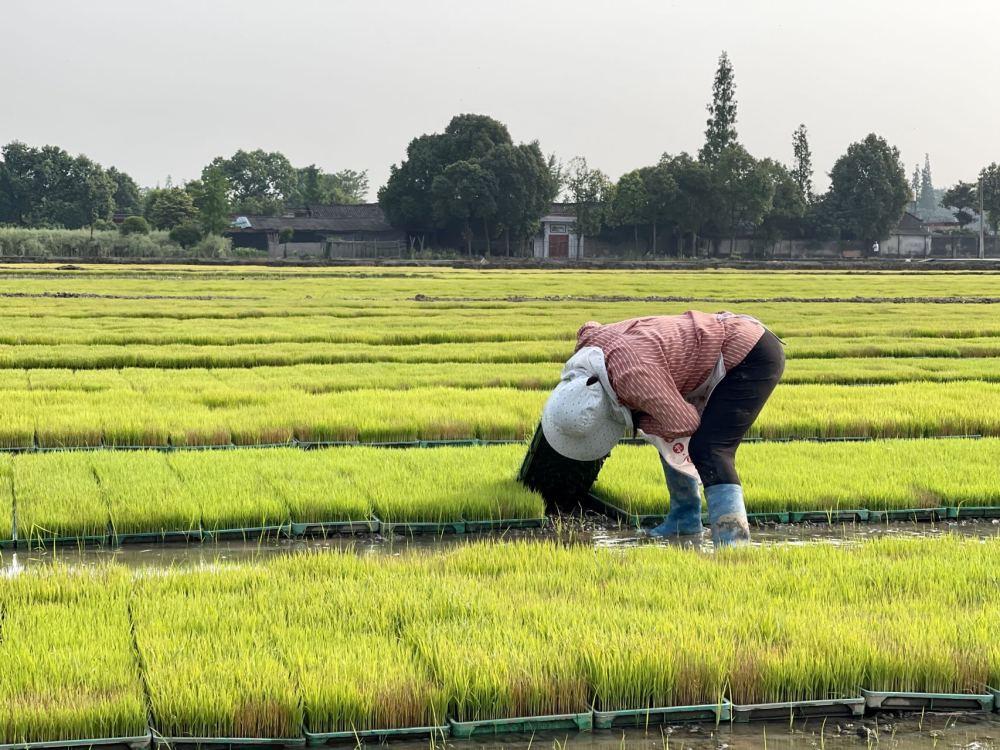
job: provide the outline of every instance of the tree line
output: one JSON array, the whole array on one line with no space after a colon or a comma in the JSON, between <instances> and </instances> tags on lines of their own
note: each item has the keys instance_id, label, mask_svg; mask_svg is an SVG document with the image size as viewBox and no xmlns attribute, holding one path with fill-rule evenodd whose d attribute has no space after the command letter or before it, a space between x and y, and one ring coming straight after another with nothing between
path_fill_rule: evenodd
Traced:
<instances>
[{"instance_id":1,"label":"tree line","mask_svg":"<svg viewBox=\"0 0 1000 750\"><path fill-rule=\"evenodd\" d=\"M346 170L328 174L314 164L296 169L282 153L240 150L229 157L217 157L204 167L199 178L176 187L168 181L166 187L140 188L132 177L114 167L105 168L83 155L74 156L58 146L31 147L16 140L0 148L0 225L31 228L110 229L114 213L127 217L119 227L123 233L147 234L151 229L172 231L178 244L187 247L206 235L219 235L228 227L232 213L275 215L300 206L335 203L360 203L369 189L366 171Z\"/></svg>"}]
</instances>

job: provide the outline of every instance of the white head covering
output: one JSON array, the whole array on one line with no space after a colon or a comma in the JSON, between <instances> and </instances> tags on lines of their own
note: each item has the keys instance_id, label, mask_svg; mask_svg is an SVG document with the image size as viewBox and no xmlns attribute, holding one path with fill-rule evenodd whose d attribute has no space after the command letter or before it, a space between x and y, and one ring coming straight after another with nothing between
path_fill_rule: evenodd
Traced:
<instances>
[{"instance_id":1,"label":"white head covering","mask_svg":"<svg viewBox=\"0 0 1000 750\"><path fill-rule=\"evenodd\" d=\"M591 461L604 458L632 426L631 412L620 403L610 384L605 365L603 351L597 347L583 347L569 359L563 369L561 380L547 401L543 411L541 423L546 441L561 455L577 461ZM588 381L596 376L596 381L588 386Z\"/></svg>"}]
</instances>

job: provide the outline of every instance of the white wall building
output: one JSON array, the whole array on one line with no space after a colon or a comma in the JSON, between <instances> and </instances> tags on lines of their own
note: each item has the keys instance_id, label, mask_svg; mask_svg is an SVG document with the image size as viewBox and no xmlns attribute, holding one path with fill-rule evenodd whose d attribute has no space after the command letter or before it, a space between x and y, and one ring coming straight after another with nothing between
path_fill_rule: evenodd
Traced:
<instances>
[{"instance_id":1,"label":"white wall building","mask_svg":"<svg viewBox=\"0 0 1000 750\"><path fill-rule=\"evenodd\" d=\"M553 204L547 214L541 218L541 227L539 232L533 240L533 256L537 258L570 259L584 258L584 238L577 235L575 230L576 220L573 205L565 204Z\"/></svg>"}]
</instances>

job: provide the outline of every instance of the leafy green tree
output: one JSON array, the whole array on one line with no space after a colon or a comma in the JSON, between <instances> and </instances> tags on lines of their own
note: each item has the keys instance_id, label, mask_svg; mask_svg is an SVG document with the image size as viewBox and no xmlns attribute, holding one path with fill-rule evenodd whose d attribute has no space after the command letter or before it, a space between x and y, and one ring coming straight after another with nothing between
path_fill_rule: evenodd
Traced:
<instances>
[{"instance_id":1,"label":"leafy green tree","mask_svg":"<svg viewBox=\"0 0 1000 750\"><path fill-rule=\"evenodd\" d=\"M920 195L921 181L921 173L919 165L915 164L909 185L910 191L910 202L913 204L911 209L915 214L918 209L918 203Z\"/></svg>"},{"instance_id":2,"label":"leafy green tree","mask_svg":"<svg viewBox=\"0 0 1000 750\"><path fill-rule=\"evenodd\" d=\"M765 171L773 187L773 197L770 208L763 217L757 234L764 239L771 242L778 240L801 236L803 228L803 222L808 206L799 181L794 173L778 162L770 159L764 159L759 162L759 167Z\"/></svg>"},{"instance_id":3,"label":"leafy green tree","mask_svg":"<svg viewBox=\"0 0 1000 750\"><path fill-rule=\"evenodd\" d=\"M646 185L640 170L634 170L621 176L617 183L613 201L609 213L610 222L618 226L631 226L633 230L635 252L639 250L638 235L638 227L645 222L649 212L648 209L649 197L646 190Z\"/></svg>"},{"instance_id":4,"label":"leafy green tree","mask_svg":"<svg viewBox=\"0 0 1000 750\"><path fill-rule=\"evenodd\" d=\"M287 158L279 152L266 152L260 149L250 151L239 150L229 158L217 157L202 172L203 181L208 170L219 169L227 180L229 187L228 200L238 213L276 215L283 210L286 203L293 195L297 186L297 173Z\"/></svg>"},{"instance_id":5,"label":"leafy green tree","mask_svg":"<svg viewBox=\"0 0 1000 750\"><path fill-rule=\"evenodd\" d=\"M346 169L336 173L325 173L314 164L296 170L296 188L290 202L298 206L336 204L357 204L363 202L368 190L368 180L367 171L358 171Z\"/></svg>"},{"instance_id":6,"label":"leafy green tree","mask_svg":"<svg viewBox=\"0 0 1000 750\"><path fill-rule=\"evenodd\" d=\"M884 139L874 134L870 134L862 141L851 144L834 165L830 175L829 207L847 238L871 243L885 238L898 223L910 196L910 191L900 159L898 149L889 145Z\"/></svg>"},{"instance_id":7,"label":"leafy green tree","mask_svg":"<svg viewBox=\"0 0 1000 750\"><path fill-rule=\"evenodd\" d=\"M652 251L655 255L658 251L658 230L660 226L672 225L677 227L677 196L678 187L675 179L668 166L662 160L658 164L641 169L645 190L648 198L646 208L646 220L650 224L652 232Z\"/></svg>"},{"instance_id":8,"label":"leafy green tree","mask_svg":"<svg viewBox=\"0 0 1000 750\"><path fill-rule=\"evenodd\" d=\"M690 234L692 239L692 253L696 250L698 243L698 235L714 213L717 200L714 190L711 170L703 163L682 152L676 156L664 155L660 162L667 170L677 188L668 212L681 235Z\"/></svg>"},{"instance_id":9,"label":"leafy green tree","mask_svg":"<svg viewBox=\"0 0 1000 750\"><path fill-rule=\"evenodd\" d=\"M516 145L501 143L496 145L478 162L492 173L496 181L496 206L495 219L498 229L504 234L506 255L510 255L510 236L522 241L537 232L540 218L548 209L558 192L558 185L537 142Z\"/></svg>"},{"instance_id":10,"label":"leafy green tree","mask_svg":"<svg viewBox=\"0 0 1000 750\"><path fill-rule=\"evenodd\" d=\"M944 193L941 202L941 206L951 209L954 216L959 224L960 230L964 230L966 226L974 220L978 211L978 201L977 186L972 183L960 181Z\"/></svg>"},{"instance_id":11,"label":"leafy green tree","mask_svg":"<svg viewBox=\"0 0 1000 750\"><path fill-rule=\"evenodd\" d=\"M755 231L772 208L775 188L768 167L755 160L742 146L735 144L727 147L720 153L712 169L712 180L717 201L713 221L718 231L730 237L731 247L735 247L736 234L741 230Z\"/></svg>"},{"instance_id":12,"label":"leafy green tree","mask_svg":"<svg viewBox=\"0 0 1000 750\"><path fill-rule=\"evenodd\" d=\"M283 248L283 257L287 257L287 244L294 238L294 230L290 227L284 227L279 232L279 241Z\"/></svg>"},{"instance_id":13,"label":"leafy green tree","mask_svg":"<svg viewBox=\"0 0 1000 750\"><path fill-rule=\"evenodd\" d=\"M576 232L582 241L585 237L599 234L607 219L608 200L611 189L611 183L607 176L598 169L590 169L584 157L575 157L569 164L566 183L569 194L574 205L576 221Z\"/></svg>"},{"instance_id":14,"label":"leafy green tree","mask_svg":"<svg viewBox=\"0 0 1000 750\"><path fill-rule=\"evenodd\" d=\"M192 221L188 221L179 224L171 229L169 235L170 240L176 243L187 250L200 242L203 236L202 230L198 224Z\"/></svg>"},{"instance_id":15,"label":"leafy green tree","mask_svg":"<svg viewBox=\"0 0 1000 750\"><path fill-rule=\"evenodd\" d=\"M125 217L120 227L120 233L125 236L134 235L147 235L151 232L149 224L144 217L136 215Z\"/></svg>"},{"instance_id":16,"label":"leafy green tree","mask_svg":"<svg viewBox=\"0 0 1000 750\"><path fill-rule=\"evenodd\" d=\"M474 234L472 227L474 222L482 222L488 255L490 251L490 231L489 222L496 209L497 182L495 176L476 161L463 160L448 165L442 174L435 177L432 186L434 213L436 220L443 225L457 223L461 225L461 234L466 243L467 251L471 257Z\"/></svg>"},{"instance_id":17,"label":"leafy green tree","mask_svg":"<svg viewBox=\"0 0 1000 750\"><path fill-rule=\"evenodd\" d=\"M492 239L502 232L509 238L511 234L523 237L533 232L559 187L551 163L546 162L537 144L514 145L505 125L485 116L464 114L453 118L443 133L419 136L410 142L405 161L391 167L389 179L378 195L380 204L391 224L405 229L422 243L425 234L441 232L446 238L460 238L470 252L474 233L481 228L489 253Z\"/></svg>"},{"instance_id":18,"label":"leafy green tree","mask_svg":"<svg viewBox=\"0 0 1000 750\"><path fill-rule=\"evenodd\" d=\"M713 85L713 100L707 107L709 114L705 136L705 143L698 155L700 160L710 165L714 164L719 158L724 150L737 142L736 120L737 116L737 103L735 97L735 84L733 67L727 54L724 50L720 55Z\"/></svg>"},{"instance_id":19,"label":"leafy green tree","mask_svg":"<svg viewBox=\"0 0 1000 750\"><path fill-rule=\"evenodd\" d=\"M1000 164L992 163L981 171L979 176L982 183L982 200L984 212L995 236L1000 228Z\"/></svg>"},{"instance_id":20,"label":"leafy green tree","mask_svg":"<svg viewBox=\"0 0 1000 750\"><path fill-rule=\"evenodd\" d=\"M198 211L198 219L204 231L209 234L221 235L230 224L230 207L228 197L228 182L222 170L216 166L203 170L202 178L187 185L186 189Z\"/></svg>"},{"instance_id":21,"label":"leafy green tree","mask_svg":"<svg viewBox=\"0 0 1000 750\"><path fill-rule=\"evenodd\" d=\"M113 185L113 191L114 211L129 215L136 214L141 210L141 203L139 187L133 178L114 167L109 167L107 173Z\"/></svg>"},{"instance_id":22,"label":"leafy green tree","mask_svg":"<svg viewBox=\"0 0 1000 750\"><path fill-rule=\"evenodd\" d=\"M802 196L805 203L810 203L813 199L812 185L813 169L811 159L811 151L808 141L808 134L805 124L800 124L793 134L793 147L794 165L790 173Z\"/></svg>"},{"instance_id":23,"label":"leafy green tree","mask_svg":"<svg viewBox=\"0 0 1000 750\"><path fill-rule=\"evenodd\" d=\"M927 213L934 211L937 206L937 200L932 181L931 170L929 159L929 154L925 154L925 163L920 175L920 181L919 208Z\"/></svg>"},{"instance_id":24,"label":"leafy green tree","mask_svg":"<svg viewBox=\"0 0 1000 750\"><path fill-rule=\"evenodd\" d=\"M169 230L181 224L192 221L197 217L197 210L189 193L182 188L170 187L171 188L154 189L147 192L144 201L144 215L153 227L162 230Z\"/></svg>"}]
</instances>

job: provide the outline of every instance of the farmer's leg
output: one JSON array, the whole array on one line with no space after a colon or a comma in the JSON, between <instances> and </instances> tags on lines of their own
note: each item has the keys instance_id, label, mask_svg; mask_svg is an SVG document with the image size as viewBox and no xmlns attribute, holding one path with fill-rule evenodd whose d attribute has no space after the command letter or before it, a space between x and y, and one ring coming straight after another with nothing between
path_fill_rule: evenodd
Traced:
<instances>
[{"instance_id":1,"label":"farmer's leg","mask_svg":"<svg viewBox=\"0 0 1000 750\"><path fill-rule=\"evenodd\" d=\"M715 545L744 542L750 539L742 489L735 465L736 452L744 436L757 417L779 381L784 369L784 353L781 344L773 334L767 331L743 361L729 372L712 393L704 411L699 428L691 438L688 450L704 484Z\"/></svg>"},{"instance_id":2,"label":"farmer's leg","mask_svg":"<svg viewBox=\"0 0 1000 750\"><path fill-rule=\"evenodd\" d=\"M670 498L669 512L663 523L650 530L650 535L659 537L668 536L701 534L703 530L701 519L701 493L698 481L672 468L661 456L661 459Z\"/></svg>"}]
</instances>

